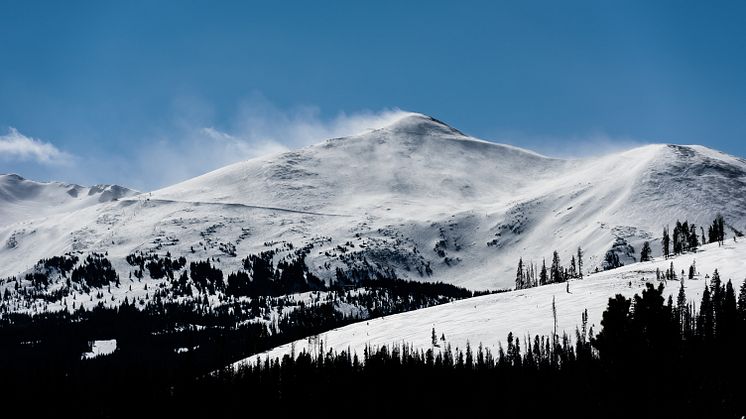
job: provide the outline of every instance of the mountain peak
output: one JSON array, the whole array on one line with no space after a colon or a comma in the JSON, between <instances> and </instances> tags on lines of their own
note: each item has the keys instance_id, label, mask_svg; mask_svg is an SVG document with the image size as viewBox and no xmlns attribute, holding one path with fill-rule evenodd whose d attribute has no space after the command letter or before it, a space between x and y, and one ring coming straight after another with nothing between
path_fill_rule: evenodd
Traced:
<instances>
[{"instance_id":1,"label":"mountain peak","mask_svg":"<svg viewBox=\"0 0 746 419\"><path fill-rule=\"evenodd\" d=\"M26 180L26 179L19 175L14 173L9 173L5 174L0 174L0 181L16 181L14 182L22 181Z\"/></svg>"},{"instance_id":2,"label":"mountain peak","mask_svg":"<svg viewBox=\"0 0 746 419\"><path fill-rule=\"evenodd\" d=\"M464 137L465 135L460 131L439 120L427 115L419 113L407 113L392 123L382 128L382 129L394 132L420 136L433 135L452 135Z\"/></svg>"}]
</instances>

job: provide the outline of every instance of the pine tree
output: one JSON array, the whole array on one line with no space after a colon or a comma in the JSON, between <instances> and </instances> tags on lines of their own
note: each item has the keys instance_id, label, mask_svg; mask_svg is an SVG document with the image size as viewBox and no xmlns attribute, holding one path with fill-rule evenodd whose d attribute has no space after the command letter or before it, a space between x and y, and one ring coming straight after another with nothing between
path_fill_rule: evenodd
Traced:
<instances>
[{"instance_id":1,"label":"pine tree","mask_svg":"<svg viewBox=\"0 0 746 419\"><path fill-rule=\"evenodd\" d=\"M713 310L710 291L709 288L705 287L700 306L700 310L697 325L697 329L698 335L706 339L712 338L713 326Z\"/></svg>"},{"instance_id":2,"label":"pine tree","mask_svg":"<svg viewBox=\"0 0 746 419\"><path fill-rule=\"evenodd\" d=\"M723 298L723 305L716 328L719 335L729 340L734 333L738 319L737 304L734 290L730 279L725 286L725 292Z\"/></svg>"},{"instance_id":3,"label":"pine tree","mask_svg":"<svg viewBox=\"0 0 746 419\"><path fill-rule=\"evenodd\" d=\"M673 244L673 254L675 255L681 253L682 250L681 243L682 223L677 219L673 232L672 240Z\"/></svg>"},{"instance_id":4,"label":"pine tree","mask_svg":"<svg viewBox=\"0 0 746 419\"><path fill-rule=\"evenodd\" d=\"M685 325L686 323L685 319L687 306L685 289L684 284L684 279L682 278L680 283L680 287L679 292L677 298L677 308L676 312L679 323L680 329L683 333L686 331Z\"/></svg>"},{"instance_id":5,"label":"pine tree","mask_svg":"<svg viewBox=\"0 0 746 419\"><path fill-rule=\"evenodd\" d=\"M744 280L740 288L737 303L737 310L739 317L742 322L746 322L746 280Z\"/></svg>"},{"instance_id":6,"label":"pine tree","mask_svg":"<svg viewBox=\"0 0 746 419\"><path fill-rule=\"evenodd\" d=\"M669 233L668 226L664 227L662 242L663 250L663 251L665 258L668 258L670 254L670 237Z\"/></svg>"},{"instance_id":7,"label":"pine tree","mask_svg":"<svg viewBox=\"0 0 746 419\"><path fill-rule=\"evenodd\" d=\"M515 285L515 289L518 290L525 288L525 284L524 271L522 258L520 258L519 261L516 276Z\"/></svg>"},{"instance_id":8,"label":"pine tree","mask_svg":"<svg viewBox=\"0 0 746 419\"><path fill-rule=\"evenodd\" d=\"M584 254L580 246L579 246L577 250L577 270L579 278L583 279L583 256Z\"/></svg>"},{"instance_id":9,"label":"pine tree","mask_svg":"<svg viewBox=\"0 0 746 419\"><path fill-rule=\"evenodd\" d=\"M571 255L571 261L569 269L569 277L574 278L578 277L577 276L577 269L575 255Z\"/></svg>"},{"instance_id":10,"label":"pine tree","mask_svg":"<svg viewBox=\"0 0 746 419\"><path fill-rule=\"evenodd\" d=\"M667 276L668 278L666 279L674 280L676 279L676 275L674 267L673 260L670 264L669 274Z\"/></svg>"},{"instance_id":11,"label":"pine tree","mask_svg":"<svg viewBox=\"0 0 746 419\"><path fill-rule=\"evenodd\" d=\"M556 343L557 341L557 314L555 297L553 295L552 304L553 326L552 346L552 351L554 351L557 345Z\"/></svg>"},{"instance_id":12,"label":"pine tree","mask_svg":"<svg viewBox=\"0 0 746 419\"><path fill-rule=\"evenodd\" d=\"M693 223L690 229L690 233L688 239L688 243L689 251L693 251L696 252L696 251L699 246L699 240L697 236L696 227Z\"/></svg>"},{"instance_id":13,"label":"pine tree","mask_svg":"<svg viewBox=\"0 0 746 419\"><path fill-rule=\"evenodd\" d=\"M435 347L439 346L437 336L434 328L433 326L431 333L431 343L433 347Z\"/></svg>"},{"instance_id":14,"label":"pine tree","mask_svg":"<svg viewBox=\"0 0 746 419\"><path fill-rule=\"evenodd\" d=\"M723 244L725 236L724 219L722 215L718 214L712 224L709 228L709 243L716 242L716 240L719 244Z\"/></svg>"},{"instance_id":15,"label":"pine tree","mask_svg":"<svg viewBox=\"0 0 746 419\"><path fill-rule=\"evenodd\" d=\"M549 283L548 280L547 273L546 260L544 259L542 263L542 267L540 273L540 285L544 285Z\"/></svg>"},{"instance_id":16,"label":"pine tree","mask_svg":"<svg viewBox=\"0 0 746 419\"><path fill-rule=\"evenodd\" d=\"M718 298L721 291L722 291L722 287L721 280L718 269L715 269L712 276L710 284L710 290L713 295L713 301L717 296Z\"/></svg>"},{"instance_id":17,"label":"pine tree","mask_svg":"<svg viewBox=\"0 0 746 419\"><path fill-rule=\"evenodd\" d=\"M561 266L560 259L558 252L556 250L553 252L552 263L550 273L550 283L562 282Z\"/></svg>"},{"instance_id":18,"label":"pine tree","mask_svg":"<svg viewBox=\"0 0 746 419\"><path fill-rule=\"evenodd\" d=\"M620 262L618 254L614 250L610 249L605 254L603 266L604 270L608 270L617 268L624 265Z\"/></svg>"},{"instance_id":19,"label":"pine tree","mask_svg":"<svg viewBox=\"0 0 746 419\"><path fill-rule=\"evenodd\" d=\"M718 270L715 268L710 284L710 295L712 303L713 327L713 333L716 333L715 326L721 321L724 305L724 296L725 292Z\"/></svg>"},{"instance_id":20,"label":"pine tree","mask_svg":"<svg viewBox=\"0 0 746 419\"><path fill-rule=\"evenodd\" d=\"M640 262L643 262L650 261L651 255L651 250L650 245L648 241L645 241L641 250L640 258Z\"/></svg>"}]
</instances>

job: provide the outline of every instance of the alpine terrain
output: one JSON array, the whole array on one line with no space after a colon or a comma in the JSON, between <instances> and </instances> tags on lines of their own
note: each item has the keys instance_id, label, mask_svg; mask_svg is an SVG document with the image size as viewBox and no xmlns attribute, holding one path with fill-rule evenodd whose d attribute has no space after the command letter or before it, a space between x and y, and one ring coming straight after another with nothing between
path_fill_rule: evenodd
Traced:
<instances>
[{"instance_id":1,"label":"alpine terrain","mask_svg":"<svg viewBox=\"0 0 746 419\"><path fill-rule=\"evenodd\" d=\"M102 416L123 411L118 394L143 396L165 413L203 411L233 413L247 394L290 411L332 394L344 412L361 405L369 394L383 394L394 407L411 400L447 399L452 408L468 397L481 400L497 393L529 401L537 391L558 403L576 394L589 394L603 406L615 406L630 384L660 367L662 379L649 381L652 392L664 391L664 407L683 396L690 401L712 369L722 372L693 412L708 412L710 399L738 404L739 367L726 368L711 354L728 352L745 342L736 331L746 328L746 240L739 240L746 227L746 161L702 146L654 144L602 156L579 159L553 159L522 148L475 139L433 118L409 112L390 125L353 136L329 139L305 148L240 162L162 189L141 193L116 185L83 186L30 181L14 174L0 175L0 369L26 406L34 399L29 387L51 397L49 405L94 406ZM554 409L551 403L528 406L534 414ZM431 374L448 384L433 390ZM707 369L692 359L716 360ZM524 402L506 410L518 415Z\"/></svg>"},{"instance_id":2,"label":"alpine terrain","mask_svg":"<svg viewBox=\"0 0 746 419\"><path fill-rule=\"evenodd\" d=\"M746 229L746 199L730 191L746 189L746 161L702 146L650 145L601 157L573 160L552 159L527 150L472 138L441 122L421 114L408 114L389 126L351 137L330 139L303 149L240 162L160 190L139 194L117 186L99 186L88 189L72 185L34 183L12 175L3 175L0 187L0 277L23 275L39 260L67 253L106 253L116 272L125 277L133 268L124 259L135 252L193 259L211 259L226 273L241 270L243 257L274 249L273 264L290 253L283 245L308 249L305 261L310 272L329 284L341 276L350 280L386 272L408 280L449 283L475 290L512 288L517 261L550 264L554 249L566 264L581 246L585 255L583 270L590 272L639 260L642 243L649 240L653 255L661 255L660 239L663 226L685 219L704 231L719 212L725 217L729 234ZM618 258L606 258L608 252L615 253Z\"/></svg>"}]
</instances>

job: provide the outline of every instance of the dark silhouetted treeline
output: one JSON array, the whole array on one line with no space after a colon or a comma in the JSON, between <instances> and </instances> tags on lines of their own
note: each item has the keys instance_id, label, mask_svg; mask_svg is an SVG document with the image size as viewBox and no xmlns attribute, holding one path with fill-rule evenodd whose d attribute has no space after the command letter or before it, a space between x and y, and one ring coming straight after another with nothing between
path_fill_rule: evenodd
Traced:
<instances>
[{"instance_id":1,"label":"dark silhouetted treeline","mask_svg":"<svg viewBox=\"0 0 746 419\"><path fill-rule=\"evenodd\" d=\"M15 401L13 406L30 406L42 397L45 403L35 406L36 414L53 414L57 412L79 412L86 416L107 416L146 411L144 406L173 407L176 388L233 362L276 346L362 320L430 306L472 296L472 292L447 284L412 283L393 279L379 282L373 281L364 289L334 291L310 296L308 302L298 302L287 296L230 300L217 305L208 301L163 302L157 299L143 305L128 300L117 309L98 306L90 310L83 309L34 315L7 313L0 318L0 394ZM81 359L82 354L91 350L91 341L117 339L117 349L113 354L92 359ZM204 262L190 270L208 279L205 284L218 284L217 275L209 263ZM340 301L360 309L342 312L336 307Z\"/></svg>"},{"instance_id":2,"label":"dark silhouetted treeline","mask_svg":"<svg viewBox=\"0 0 746 419\"><path fill-rule=\"evenodd\" d=\"M453 416L470 415L515 417L740 417L746 407L746 356L746 285L737 292L715 272L698 304L688 301L681 282L678 297L665 299L663 285L648 287L630 299L619 295L609 299L598 335L589 330L585 313L574 336L508 336L503 345L491 350L478 344L454 349L446 338L434 340L431 348L415 349L407 344L370 348L361 353L329 351L322 340L313 352L231 368L220 368L241 357L355 321L335 310L331 302L300 308L274 322L236 323L236 312L251 307L229 306L216 310L207 306L149 305L142 311L129 304L115 310L107 309L31 317L19 315L6 316L0 328L2 392L8 411L33 409L36 414L77 413L85 417L147 415L226 417L263 415L384 416ZM118 349L111 355L85 361L79 358L91 338L117 338ZM392 296L422 287L391 282ZM428 338L432 330L421 331Z\"/></svg>"}]
</instances>

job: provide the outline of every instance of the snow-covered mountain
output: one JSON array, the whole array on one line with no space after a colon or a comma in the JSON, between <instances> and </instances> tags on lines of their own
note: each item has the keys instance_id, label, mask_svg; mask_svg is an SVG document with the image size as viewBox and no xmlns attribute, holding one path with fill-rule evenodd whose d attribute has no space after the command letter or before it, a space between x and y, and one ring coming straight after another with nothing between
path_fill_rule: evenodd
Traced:
<instances>
[{"instance_id":1,"label":"snow-covered mountain","mask_svg":"<svg viewBox=\"0 0 746 419\"><path fill-rule=\"evenodd\" d=\"M331 139L306 148L237 163L161 190L135 196L120 195L118 200L64 209L51 198L43 204L55 208L41 218L21 218L12 223L0 223L0 277L22 273L40 259L71 251L107 253L116 269L124 274L132 269L123 259L136 250L186 255L191 259L219 258L219 265L228 272L241 269L241 258L286 242L298 247L314 244L306 262L320 278L333 279L337 270L394 270L399 277L427 281L443 281L475 289L512 287L518 258L539 263L556 249L565 263L580 245L586 252L586 272L601 266L602 257L613 247L627 263L638 257L641 243L650 239L655 255L661 251L657 243L663 225L686 219L706 228L718 212L723 214L731 228L746 230L746 161L702 146L651 145L600 157L575 160L552 159L523 149L474 139L441 122L420 114L408 114L389 126L350 137ZM3 203L0 212L21 213Z\"/></svg>"},{"instance_id":2,"label":"snow-covered mountain","mask_svg":"<svg viewBox=\"0 0 746 419\"><path fill-rule=\"evenodd\" d=\"M0 174L0 226L8 225L35 218L41 218L56 214L67 213L93 205L114 201L137 194L139 192L117 185L97 185L89 187L57 182L37 182L23 178L16 174Z\"/></svg>"}]
</instances>

